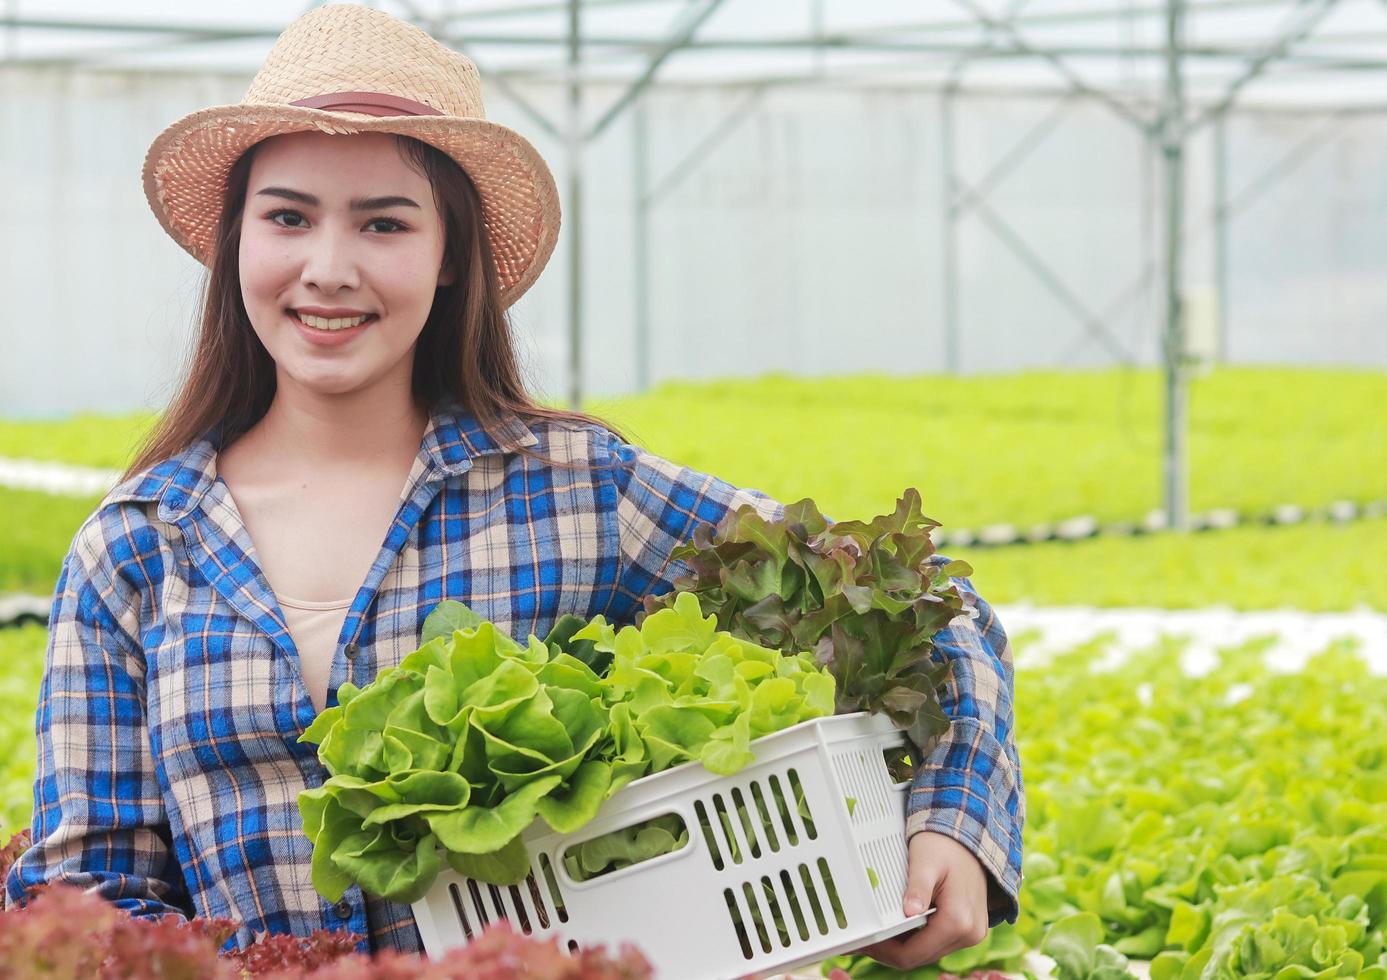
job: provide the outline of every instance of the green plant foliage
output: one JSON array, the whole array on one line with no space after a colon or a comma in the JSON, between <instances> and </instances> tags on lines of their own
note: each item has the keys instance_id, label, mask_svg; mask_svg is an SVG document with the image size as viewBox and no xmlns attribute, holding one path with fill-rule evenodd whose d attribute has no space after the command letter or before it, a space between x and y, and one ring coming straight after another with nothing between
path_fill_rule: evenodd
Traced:
<instances>
[{"instance_id":1,"label":"green plant foliage","mask_svg":"<svg viewBox=\"0 0 1387 980\"><path fill-rule=\"evenodd\" d=\"M624 426L654 452L788 501L810 496L829 514L875 514L887 509L901 487L920 486L926 511L947 527L977 527L1002 521L1025 525L1090 513L1101 520L1132 520L1160 506L1164 408L1163 383L1159 370L1036 371L967 377L859 375L828 378L763 377L758 379L664 384L642 397L588 401L583 407ZM1260 513L1284 502L1316 507L1337 499L1380 499L1387 470L1387 441L1372 423L1387 402L1387 371L1222 367L1191 379L1189 422L1190 496L1194 510L1224 507ZM850 465L824 465L826 447L851 446ZM756 438L709 438L708 433L742 433L754 419Z\"/></svg>"},{"instance_id":2,"label":"green plant foliage","mask_svg":"<svg viewBox=\"0 0 1387 980\"><path fill-rule=\"evenodd\" d=\"M932 661L934 635L966 611L964 600L950 576L967 577L973 570L965 562L935 563L930 531L940 525L921 514L919 493L911 487L898 500L894 511L868 522L844 521L831 525L809 498L788 506L783 520L768 522L747 504L728 514L714 530L705 524L696 529L692 543L676 548L672 558L686 562L691 572L675 581L676 592L644 599L645 612L654 613L695 595L703 612L713 615L719 627L750 642L787 651L810 650L832 673L837 685L837 713L868 711L886 714L925 751L950 726L935 693L948 676L948 664Z\"/></svg>"},{"instance_id":3,"label":"green plant foliage","mask_svg":"<svg viewBox=\"0 0 1387 980\"><path fill-rule=\"evenodd\" d=\"M1225 649L1207 676L1187 676L1180 667L1181 640L1170 640L1131 656L1116 670L1097 670L1109 651L1102 639L1062 653L1041 667L1017 667L1018 735L1028 806L1019 921L992 929L985 943L908 974L914 980L979 969L1020 970L1015 943L1054 957L1060 978L1128 976L1127 960L1150 961L1153 980L1354 976L1387 980L1387 677L1375 673L1345 644L1330 645L1296 673L1274 673L1266 667L1266 641ZM900 976L862 957L840 960L854 977Z\"/></svg>"},{"instance_id":4,"label":"green plant foliage","mask_svg":"<svg viewBox=\"0 0 1387 980\"><path fill-rule=\"evenodd\" d=\"M137 412L115 415L80 413L61 419L31 420L0 420L0 457L27 459L110 469L123 469L133 458L141 439L147 435L157 418L154 413Z\"/></svg>"},{"instance_id":5,"label":"green plant foliage","mask_svg":"<svg viewBox=\"0 0 1387 980\"><path fill-rule=\"evenodd\" d=\"M692 595L672 607L618 632L600 616L576 630L562 622L544 642L533 636L522 646L457 602L441 602L425 621L422 646L360 690L347 684L338 689L339 704L323 711L300 740L315 743L331 778L299 795L305 833L313 842L313 885L333 902L352 884L399 902L416 902L430 887L444 861L461 874L498 885L523 881L531 864L520 834L539 817L558 833L573 833L590 821L607 798L635 778L695 760L716 774L732 774L752 762L751 740L834 711L834 681L806 655L787 656L716 631L714 617L703 617ZM647 835L619 844L591 844L587 871L642 859L678 845L675 834ZM608 654L610 666L601 676L564 646Z\"/></svg>"},{"instance_id":6,"label":"green plant foliage","mask_svg":"<svg viewBox=\"0 0 1387 980\"><path fill-rule=\"evenodd\" d=\"M0 629L0 663L5 664L0 679L0 831L0 841L18 830L29 826L32 815L34 769L36 764L35 715L44 662L47 632L45 627L36 624Z\"/></svg>"},{"instance_id":7,"label":"green plant foliage","mask_svg":"<svg viewBox=\"0 0 1387 980\"><path fill-rule=\"evenodd\" d=\"M1243 527L1208 533L1164 534L1133 538L1104 538L993 549L948 549L950 557L969 560L979 569L970 581L992 603L1030 602L1041 605L1086 605L1109 607L1197 608L1218 605L1247 610L1293 607L1305 611L1347 611L1362 606L1387 611L1387 575L1383 574L1383 555L1387 555L1387 518L1340 525L1312 524L1284 527ZM1306 556L1322 556L1313 575L1304 574Z\"/></svg>"},{"instance_id":8,"label":"green plant foliage","mask_svg":"<svg viewBox=\"0 0 1387 980\"><path fill-rule=\"evenodd\" d=\"M54 592L64 558L78 529L99 503L99 498L74 498L54 496L42 492L18 490L0 487L0 593L21 592L49 597Z\"/></svg>"}]
</instances>

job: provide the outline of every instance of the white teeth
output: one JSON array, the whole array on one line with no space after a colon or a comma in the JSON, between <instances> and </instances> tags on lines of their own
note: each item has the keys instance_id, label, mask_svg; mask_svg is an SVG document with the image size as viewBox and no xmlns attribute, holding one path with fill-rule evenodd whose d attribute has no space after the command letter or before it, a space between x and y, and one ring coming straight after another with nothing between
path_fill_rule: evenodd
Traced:
<instances>
[{"instance_id":1,"label":"white teeth","mask_svg":"<svg viewBox=\"0 0 1387 980\"><path fill-rule=\"evenodd\" d=\"M335 331L357 326L369 319L370 315L364 315L348 318L325 318L299 312L297 316L304 324L317 329Z\"/></svg>"}]
</instances>

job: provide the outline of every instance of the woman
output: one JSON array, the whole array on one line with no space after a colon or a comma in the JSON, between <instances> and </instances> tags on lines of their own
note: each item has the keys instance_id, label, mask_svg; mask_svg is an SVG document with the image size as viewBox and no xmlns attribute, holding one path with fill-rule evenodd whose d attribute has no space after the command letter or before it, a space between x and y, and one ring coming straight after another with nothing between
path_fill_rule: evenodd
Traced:
<instances>
[{"instance_id":1,"label":"woman","mask_svg":"<svg viewBox=\"0 0 1387 980\"><path fill-rule=\"evenodd\" d=\"M328 776L301 734L347 680L361 687L417 646L422 620L442 598L459 599L515 636L544 635L563 613L631 622L644 594L666 592L683 569L669 555L695 528L745 504L778 518L779 502L643 452L595 417L540 408L524 390L504 312L536 279L558 236L558 203L550 171L525 139L484 119L475 67L416 28L369 8L337 4L311 10L282 34L241 104L207 109L178 120L154 141L145 164L145 192L164 229L211 271L203 322L187 379L127 474L77 533L58 583L39 707L33 844L6 881L10 903L36 882L65 881L91 888L137 915L230 915L245 923L232 941L244 947L258 930L302 934L324 927L363 933L370 949L420 949L410 908L351 891L335 905L315 893L296 797ZM912 820L910 908L939 907L924 931L873 949L886 961L913 966L979 940L992 920L1015 919L1023 801L1011 732L1011 664L1002 632L978 599L983 619L951 627L940 643L957 664L946 707L969 706L917 778Z\"/></svg>"}]
</instances>

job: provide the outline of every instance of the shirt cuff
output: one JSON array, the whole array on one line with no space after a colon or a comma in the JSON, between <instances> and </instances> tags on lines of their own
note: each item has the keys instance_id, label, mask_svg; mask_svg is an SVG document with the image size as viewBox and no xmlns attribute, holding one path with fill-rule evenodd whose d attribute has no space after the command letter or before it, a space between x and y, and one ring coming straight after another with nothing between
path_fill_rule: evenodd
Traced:
<instances>
[{"instance_id":1,"label":"shirt cuff","mask_svg":"<svg viewBox=\"0 0 1387 980\"><path fill-rule=\"evenodd\" d=\"M1021 786L1019 776L1000 745L976 718L953 718L950 730L916 771L907 808L906 840L923 831L940 832L970 849L988 874L988 928L1004 922L1015 924L1019 915L1022 847ZM960 745L975 747L970 766L960 768L945 764Z\"/></svg>"}]
</instances>

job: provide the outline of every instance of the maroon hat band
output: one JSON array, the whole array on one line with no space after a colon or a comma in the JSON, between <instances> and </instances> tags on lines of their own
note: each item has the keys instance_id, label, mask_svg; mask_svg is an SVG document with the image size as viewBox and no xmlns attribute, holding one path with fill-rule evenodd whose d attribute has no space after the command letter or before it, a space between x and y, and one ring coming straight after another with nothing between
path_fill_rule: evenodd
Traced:
<instances>
[{"instance_id":1,"label":"maroon hat band","mask_svg":"<svg viewBox=\"0 0 1387 980\"><path fill-rule=\"evenodd\" d=\"M352 112L380 116L391 116L444 115L445 113L428 105L404 98L383 93L365 92L340 92L321 95L294 101L291 105L324 110Z\"/></svg>"}]
</instances>

